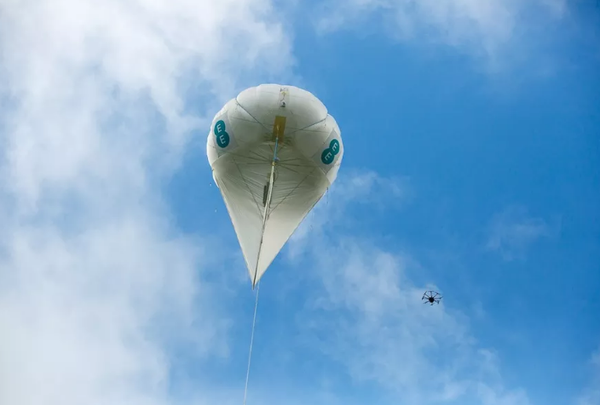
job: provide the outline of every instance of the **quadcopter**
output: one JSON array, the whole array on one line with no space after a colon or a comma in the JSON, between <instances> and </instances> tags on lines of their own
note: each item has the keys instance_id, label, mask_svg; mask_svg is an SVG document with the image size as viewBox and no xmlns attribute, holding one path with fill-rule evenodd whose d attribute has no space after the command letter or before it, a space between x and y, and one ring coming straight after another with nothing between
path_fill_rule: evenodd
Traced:
<instances>
[{"instance_id":1,"label":"quadcopter","mask_svg":"<svg viewBox=\"0 0 600 405\"><path fill-rule=\"evenodd\" d=\"M426 291L423 295L422 299L424 302L424 304L430 303L432 305L435 303L439 304L439 303L442 298L442 297L438 292L432 291Z\"/></svg>"}]
</instances>

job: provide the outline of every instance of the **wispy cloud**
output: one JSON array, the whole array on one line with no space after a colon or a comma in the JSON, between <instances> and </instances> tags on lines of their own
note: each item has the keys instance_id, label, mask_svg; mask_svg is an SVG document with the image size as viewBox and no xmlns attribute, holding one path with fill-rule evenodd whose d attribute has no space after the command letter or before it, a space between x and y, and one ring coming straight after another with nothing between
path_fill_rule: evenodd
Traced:
<instances>
[{"instance_id":1,"label":"wispy cloud","mask_svg":"<svg viewBox=\"0 0 600 405\"><path fill-rule=\"evenodd\" d=\"M594 405L600 403L600 346L592 355L588 366L590 370L588 374L590 377L588 386L584 390L584 392L577 398L576 405Z\"/></svg>"},{"instance_id":2,"label":"wispy cloud","mask_svg":"<svg viewBox=\"0 0 600 405\"><path fill-rule=\"evenodd\" d=\"M541 39L539 27L564 17L567 3L563 0L485 0L481 1L471 0L438 1L434 0L415 1L411 0L356 0L344 1L332 0L323 3L318 29L323 32L341 29L352 26L373 28L373 24L385 27L388 34L401 41L416 40L422 43L433 43L451 46L464 52L481 58L489 69L496 70L525 57L527 51L531 51L531 44Z\"/></svg>"},{"instance_id":3,"label":"wispy cloud","mask_svg":"<svg viewBox=\"0 0 600 405\"><path fill-rule=\"evenodd\" d=\"M364 226L370 216L388 210L388 214L400 210L412 201L415 195L415 191L411 184L410 178L403 176L385 178L368 169L355 169L350 168L342 170L336 181L319 203L309 214L291 238L288 253L294 258L301 254L312 237L317 234L337 232L342 228L347 229L357 226ZM349 215L347 210L349 205L360 207L369 214L359 216Z\"/></svg>"},{"instance_id":4,"label":"wispy cloud","mask_svg":"<svg viewBox=\"0 0 600 405\"><path fill-rule=\"evenodd\" d=\"M3 2L0 13L0 145L0 330L0 404L169 404L169 351L175 343L185 344L188 356L227 356L229 321L205 276L212 263L210 241L181 234L169 221L170 213L160 193L161 183L173 173L194 131L206 134L207 116L239 86L241 77L284 73L291 60L289 41L268 1L103 1L31 1ZM281 61L270 64L257 63L262 58Z\"/></svg>"},{"instance_id":5,"label":"wispy cloud","mask_svg":"<svg viewBox=\"0 0 600 405\"><path fill-rule=\"evenodd\" d=\"M523 258L528 248L538 239L555 235L558 229L556 225L552 225L545 221L544 219L530 216L525 208L520 206L511 206L493 216L488 227L488 236L486 244L486 249L498 253L507 261Z\"/></svg>"},{"instance_id":6,"label":"wispy cloud","mask_svg":"<svg viewBox=\"0 0 600 405\"><path fill-rule=\"evenodd\" d=\"M493 350L480 346L470 330L468 316L443 303L435 306L423 305L421 297L426 289L437 289L436 285L415 285L410 276L419 260L404 253L392 253L378 247L372 242L373 233L347 230L345 232L312 234L308 249L314 260L312 276L319 287L314 289L313 303L301 321L313 327L306 337L315 346L347 369L348 374L357 382L375 382L391 399L408 403L437 403L442 400L451 403L516 404L530 404L525 391L505 388L501 374L501 366ZM374 198L386 198L387 188L375 186L362 192L357 188L351 189L352 197L344 208L337 206L328 208L350 215L352 211L352 201L359 200L358 194ZM375 184L386 184L390 179L380 178ZM353 184L352 179L345 179L346 184ZM339 219L326 220L326 225Z\"/></svg>"}]
</instances>

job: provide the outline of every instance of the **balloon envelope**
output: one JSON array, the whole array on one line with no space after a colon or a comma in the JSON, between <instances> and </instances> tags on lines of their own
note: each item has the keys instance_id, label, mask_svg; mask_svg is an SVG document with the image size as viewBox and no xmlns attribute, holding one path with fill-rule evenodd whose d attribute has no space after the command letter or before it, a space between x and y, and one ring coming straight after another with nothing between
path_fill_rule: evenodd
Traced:
<instances>
[{"instance_id":1,"label":"balloon envelope","mask_svg":"<svg viewBox=\"0 0 600 405\"><path fill-rule=\"evenodd\" d=\"M335 180L344 154L344 149L338 125L321 101L309 92L294 86L283 86L275 84L264 84L243 91L234 99L230 100L214 117L207 140L207 156L213 172L213 177L223 197L245 259L253 288L298 226Z\"/></svg>"}]
</instances>

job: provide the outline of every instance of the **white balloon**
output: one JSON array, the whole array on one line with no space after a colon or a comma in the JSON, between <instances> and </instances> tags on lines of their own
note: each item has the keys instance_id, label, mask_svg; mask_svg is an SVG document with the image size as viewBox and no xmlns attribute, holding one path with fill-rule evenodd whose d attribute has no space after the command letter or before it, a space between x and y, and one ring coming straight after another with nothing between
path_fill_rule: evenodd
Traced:
<instances>
[{"instance_id":1,"label":"white balloon","mask_svg":"<svg viewBox=\"0 0 600 405\"><path fill-rule=\"evenodd\" d=\"M294 86L283 86L275 84L265 84L242 91L236 98L229 101L214 117L207 141L207 156L213 172L213 177L222 195L239 241L254 288L272 262L305 217L335 181L344 154L344 150L339 127L322 102L309 92Z\"/></svg>"}]
</instances>

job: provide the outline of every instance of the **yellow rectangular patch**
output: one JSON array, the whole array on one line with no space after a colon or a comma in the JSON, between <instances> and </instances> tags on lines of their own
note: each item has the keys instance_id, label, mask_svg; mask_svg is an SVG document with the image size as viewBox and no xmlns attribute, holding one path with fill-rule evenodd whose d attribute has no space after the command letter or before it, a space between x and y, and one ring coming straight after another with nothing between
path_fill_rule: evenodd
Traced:
<instances>
[{"instance_id":1,"label":"yellow rectangular patch","mask_svg":"<svg viewBox=\"0 0 600 405\"><path fill-rule=\"evenodd\" d=\"M273 140L278 139L280 143L281 142L283 141L286 122L286 117L284 116L276 116L273 125Z\"/></svg>"}]
</instances>

